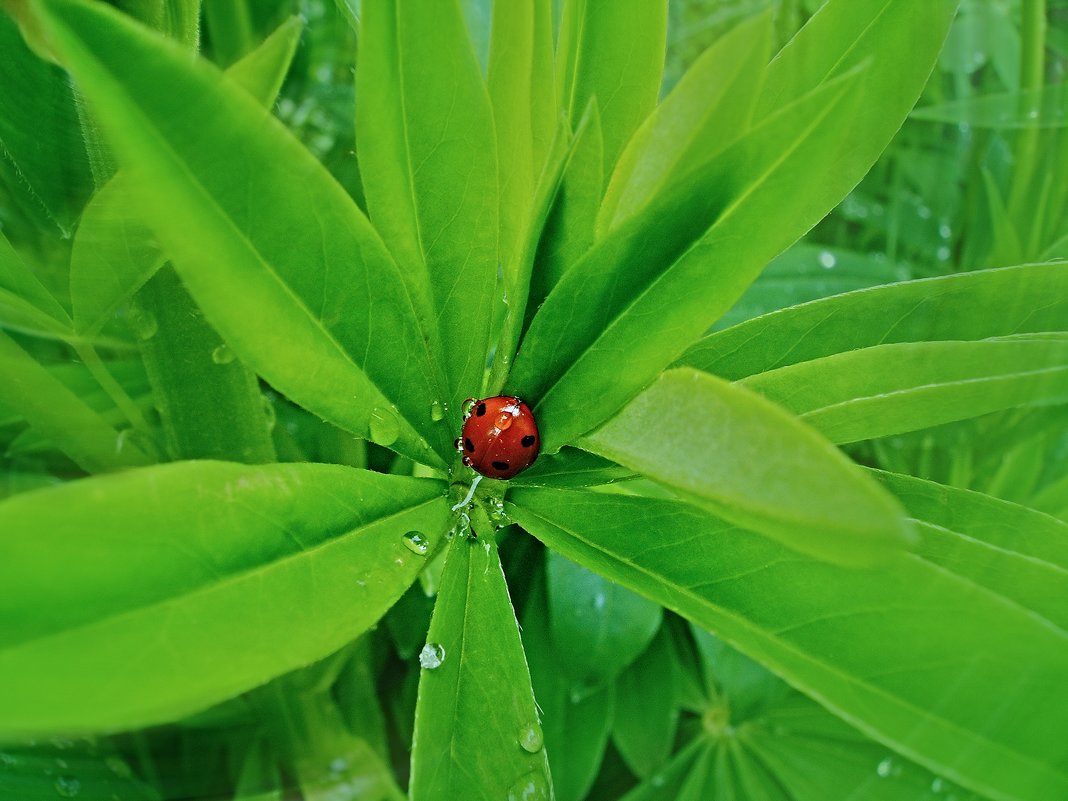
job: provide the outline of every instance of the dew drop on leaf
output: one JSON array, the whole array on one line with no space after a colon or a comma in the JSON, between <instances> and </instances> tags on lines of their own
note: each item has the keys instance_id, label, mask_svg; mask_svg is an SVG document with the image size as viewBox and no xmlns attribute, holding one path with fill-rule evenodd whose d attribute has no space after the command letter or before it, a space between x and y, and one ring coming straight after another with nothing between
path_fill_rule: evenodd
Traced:
<instances>
[{"instance_id":1,"label":"dew drop on leaf","mask_svg":"<svg viewBox=\"0 0 1068 801\"><path fill-rule=\"evenodd\" d=\"M425 556L428 551L429 543L427 537L419 531L409 531L403 537L403 543L408 550L420 556Z\"/></svg>"},{"instance_id":2,"label":"dew drop on leaf","mask_svg":"<svg viewBox=\"0 0 1068 801\"><path fill-rule=\"evenodd\" d=\"M388 409L377 407L371 413L369 424L370 438L376 443L385 447L395 442L399 435L399 424L395 415Z\"/></svg>"},{"instance_id":3,"label":"dew drop on leaf","mask_svg":"<svg viewBox=\"0 0 1068 801\"><path fill-rule=\"evenodd\" d=\"M518 736L518 740L521 747L526 751L530 753L536 753L541 750L544 742L543 733L540 725L536 722L532 722L521 727Z\"/></svg>"},{"instance_id":4,"label":"dew drop on leaf","mask_svg":"<svg viewBox=\"0 0 1068 801\"><path fill-rule=\"evenodd\" d=\"M428 670L432 670L437 668L444 662L445 656L445 651L444 647L436 643L427 643L419 653L419 662L421 667Z\"/></svg>"},{"instance_id":5,"label":"dew drop on leaf","mask_svg":"<svg viewBox=\"0 0 1068 801\"><path fill-rule=\"evenodd\" d=\"M876 768L877 775L882 778L885 778L890 776L893 770L893 762L891 758L886 758L879 762Z\"/></svg>"},{"instance_id":6,"label":"dew drop on leaf","mask_svg":"<svg viewBox=\"0 0 1068 801\"><path fill-rule=\"evenodd\" d=\"M7 768L16 766L18 763L18 759L12 755L6 753L0 752L0 767Z\"/></svg>"},{"instance_id":7,"label":"dew drop on leaf","mask_svg":"<svg viewBox=\"0 0 1068 801\"><path fill-rule=\"evenodd\" d=\"M54 783L54 787L57 794L63 798L73 798L77 796L81 789L81 782L76 778L68 776L61 776L56 779Z\"/></svg>"},{"instance_id":8,"label":"dew drop on leaf","mask_svg":"<svg viewBox=\"0 0 1068 801\"><path fill-rule=\"evenodd\" d=\"M514 783L508 790L507 801L547 801L550 797L549 787L544 776L541 772L533 772L524 776Z\"/></svg>"},{"instance_id":9,"label":"dew drop on leaf","mask_svg":"<svg viewBox=\"0 0 1068 801\"><path fill-rule=\"evenodd\" d=\"M821 266L826 269L831 269L836 266L837 260L835 255L829 251L825 250L820 252L818 259Z\"/></svg>"},{"instance_id":10,"label":"dew drop on leaf","mask_svg":"<svg viewBox=\"0 0 1068 801\"><path fill-rule=\"evenodd\" d=\"M222 365L226 365L234 362L236 355L233 351L227 344L223 343L214 348L211 355L212 360L215 364Z\"/></svg>"},{"instance_id":11,"label":"dew drop on leaf","mask_svg":"<svg viewBox=\"0 0 1068 801\"><path fill-rule=\"evenodd\" d=\"M127 762L118 756L110 756L105 760L105 764L116 777L123 779L127 779L132 778L133 773Z\"/></svg>"},{"instance_id":12,"label":"dew drop on leaf","mask_svg":"<svg viewBox=\"0 0 1068 801\"><path fill-rule=\"evenodd\" d=\"M444 419L446 411L446 407L441 401L433 401L430 410L430 417L433 422L439 422Z\"/></svg>"},{"instance_id":13,"label":"dew drop on leaf","mask_svg":"<svg viewBox=\"0 0 1068 801\"><path fill-rule=\"evenodd\" d=\"M944 788L944 781L941 777L937 777L932 780L931 786L931 791L936 794L941 793Z\"/></svg>"},{"instance_id":14,"label":"dew drop on leaf","mask_svg":"<svg viewBox=\"0 0 1068 801\"><path fill-rule=\"evenodd\" d=\"M158 331L158 320L151 312L139 312L131 317L131 324L136 337L145 342L155 336Z\"/></svg>"}]
</instances>

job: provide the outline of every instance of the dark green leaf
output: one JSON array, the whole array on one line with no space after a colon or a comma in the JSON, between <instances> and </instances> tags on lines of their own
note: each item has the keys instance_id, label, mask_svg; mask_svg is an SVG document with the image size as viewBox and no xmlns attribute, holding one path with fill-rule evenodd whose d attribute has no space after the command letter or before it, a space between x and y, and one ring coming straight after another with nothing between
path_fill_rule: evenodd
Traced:
<instances>
[{"instance_id":1,"label":"dark green leaf","mask_svg":"<svg viewBox=\"0 0 1068 801\"><path fill-rule=\"evenodd\" d=\"M679 710L675 703L675 673L674 654L666 633L662 630L642 655L620 674L616 681L612 740L630 769L639 777L647 777L667 762L673 749Z\"/></svg>"},{"instance_id":2,"label":"dark green leaf","mask_svg":"<svg viewBox=\"0 0 1068 801\"><path fill-rule=\"evenodd\" d=\"M1039 89L993 95L980 95L914 109L910 116L914 119L993 129L1054 128L1067 126L1065 84L1059 83Z\"/></svg>"}]
</instances>

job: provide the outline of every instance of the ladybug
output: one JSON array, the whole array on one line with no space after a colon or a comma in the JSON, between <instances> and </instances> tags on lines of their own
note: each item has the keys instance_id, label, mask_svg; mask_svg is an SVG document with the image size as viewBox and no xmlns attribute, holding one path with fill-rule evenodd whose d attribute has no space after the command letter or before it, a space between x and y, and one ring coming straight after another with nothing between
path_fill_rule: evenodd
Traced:
<instances>
[{"instance_id":1,"label":"ladybug","mask_svg":"<svg viewBox=\"0 0 1068 801\"><path fill-rule=\"evenodd\" d=\"M463 453L463 463L484 476L495 479L510 479L531 465L537 457L540 449L540 438L537 426L530 408L518 398L511 396L497 396L480 400L468 399L469 410L465 415L461 436L456 442L457 449Z\"/></svg>"}]
</instances>

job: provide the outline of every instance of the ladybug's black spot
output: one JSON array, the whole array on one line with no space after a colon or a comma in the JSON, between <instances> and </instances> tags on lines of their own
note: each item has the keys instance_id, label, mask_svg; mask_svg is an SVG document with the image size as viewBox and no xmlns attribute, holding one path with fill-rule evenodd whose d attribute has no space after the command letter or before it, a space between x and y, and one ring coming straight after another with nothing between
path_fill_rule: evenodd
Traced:
<instances>
[{"instance_id":1,"label":"ladybug's black spot","mask_svg":"<svg viewBox=\"0 0 1068 801\"><path fill-rule=\"evenodd\" d=\"M486 405L484 402L480 402L477 406L475 412L476 416L482 417L481 416L485 415L486 411Z\"/></svg>"},{"instance_id":2,"label":"ladybug's black spot","mask_svg":"<svg viewBox=\"0 0 1068 801\"><path fill-rule=\"evenodd\" d=\"M534 435L527 435L521 438L521 445L524 447L531 447L534 443L536 439Z\"/></svg>"},{"instance_id":3,"label":"ladybug's black spot","mask_svg":"<svg viewBox=\"0 0 1068 801\"><path fill-rule=\"evenodd\" d=\"M464 438L464 446L468 451L473 453L475 450L475 446L470 438Z\"/></svg>"},{"instance_id":4,"label":"ladybug's black spot","mask_svg":"<svg viewBox=\"0 0 1068 801\"><path fill-rule=\"evenodd\" d=\"M493 461L492 466L499 471L504 471L508 470L509 466L508 462L502 461Z\"/></svg>"}]
</instances>

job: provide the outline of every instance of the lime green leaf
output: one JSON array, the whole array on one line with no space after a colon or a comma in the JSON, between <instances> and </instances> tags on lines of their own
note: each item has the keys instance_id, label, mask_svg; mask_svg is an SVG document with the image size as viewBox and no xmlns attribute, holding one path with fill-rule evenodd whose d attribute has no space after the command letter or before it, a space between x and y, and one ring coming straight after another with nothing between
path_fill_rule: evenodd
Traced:
<instances>
[{"instance_id":1,"label":"lime green leaf","mask_svg":"<svg viewBox=\"0 0 1068 801\"><path fill-rule=\"evenodd\" d=\"M887 555L910 538L901 508L851 461L818 434L775 405L746 390L693 370L680 369L667 372L615 417L583 440L581 446L672 488L739 525L744 525L809 555L845 563L864 563Z\"/></svg>"},{"instance_id":2,"label":"lime green leaf","mask_svg":"<svg viewBox=\"0 0 1068 801\"><path fill-rule=\"evenodd\" d=\"M515 616L492 538L474 541L459 536L450 545L426 646L419 656L422 669L416 715L416 731L412 754L411 798L417 801L466 799L492 801L509 798L549 798L550 779L543 734L535 704Z\"/></svg>"},{"instance_id":3,"label":"lime green leaf","mask_svg":"<svg viewBox=\"0 0 1068 801\"><path fill-rule=\"evenodd\" d=\"M557 554L549 553L546 567L551 637L564 673L576 693L585 694L608 683L646 649L660 625L662 609L657 605Z\"/></svg>"},{"instance_id":4,"label":"lime green leaf","mask_svg":"<svg viewBox=\"0 0 1068 801\"><path fill-rule=\"evenodd\" d=\"M302 18L293 15L287 19L258 46L226 70L225 76L247 92L265 107L269 107L275 102L290 66L302 33L304 24Z\"/></svg>"},{"instance_id":5,"label":"lime green leaf","mask_svg":"<svg viewBox=\"0 0 1068 801\"><path fill-rule=\"evenodd\" d=\"M921 555L908 555L871 569L847 569L802 556L774 542L733 527L686 503L575 490L515 488L509 493L509 516L553 549L679 612L760 662L870 736L936 772L999 801L1045 801L1068 794L1068 744L1059 736L1068 708L1063 676L1068 668L1068 636L1016 604L926 561Z\"/></svg>"},{"instance_id":6,"label":"lime green leaf","mask_svg":"<svg viewBox=\"0 0 1068 801\"><path fill-rule=\"evenodd\" d=\"M724 149L748 127L771 46L771 14L766 12L740 24L709 48L691 67L668 96L642 124L628 142L613 172L598 215L597 228L598 238L603 238L607 231L635 213L663 188Z\"/></svg>"},{"instance_id":7,"label":"lime green leaf","mask_svg":"<svg viewBox=\"0 0 1068 801\"><path fill-rule=\"evenodd\" d=\"M793 413L835 443L847 443L908 432L1021 406L1068 400L1068 336L1038 339L1020 338L991 339L972 342L923 342L880 345L836 354L772 370L742 379L738 384L759 393Z\"/></svg>"},{"instance_id":8,"label":"lime green leaf","mask_svg":"<svg viewBox=\"0 0 1068 801\"><path fill-rule=\"evenodd\" d=\"M663 0L622 0L610 4L589 0L564 0L557 51L556 69L560 101L575 127L591 100L597 99L604 136L603 175L608 176L627 141L656 105L665 58L668 3Z\"/></svg>"},{"instance_id":9,"label":"lime green leaf","mask_svg":"<svg viewBox=\"0 0 1068 801\"><path fill-rule=\"evenodd\" d=\"M890 343L935 340L971 340L1021 333L1068 330L1068 262L987 270L907 282L844 294L772 313L706 337L689 350L678 362L733 380L761 372L849 350Z\"/></svg>"},{"instance_id":10,"label":"lime green leaf","mask_svg":"<svg viewBox=\"0 0 1068 801\"><path fill-rule=\"evenodd\" d=\"M180 47L149 33L103 5L59 0L40 0L29 6L85 92L124 166L143 213L209 321L252 369L289 397L332 422L426 462L439 463L451 447L444 426L430 424L431 403L440 399L426 341L400 272L371 226L345 192L275 119L203 61L193 61Z\"/></svg>"},{"instance_id":11,"label":"lime green leaf","mask_svg":"<svg viewBox=\"0 0 1068 801\"><path fill-rule=\"evenodd\" d=\"M599 243L561 279L533 319L518 353L509 385L514 392L537 401L534 410L542 430L542 449L550 453L590 430L620 408L728 309L768 260L810 226L839 199L837 179L827 182L828 166L849 138L848 111L856 97L857 75L853 75L822 88L777 115L681 181ZM771 230L765 222L772 215L781 223ZM629 369L620 372L617 364L624 355Z\"/></svg>"},{"instance_id":12,"label":"lime green leaf","mask_svg":"<svg viewBox=\"0 0 1068 801\"><path fill-rule=\"evenodd\" d=\"M498 267L498 174L493 115L486 88L456 0L392 0L367 4L362 11L357 71L357 141L363 185L371 217L399 263L407 270L415 294L429 295L440 344L437 354L444 367L448 384L449 430L459 427L461 400L480 394L485 370Z\"/></svg>"},{"instance_id":13,"label":"lime green leaf","mask_svg":"<svg viewBox=\"0 0 1068 801\"><path fill-rule=\"evenodd\" d=\"M5 705L0 737L129 728L180 718L331 653L375 623L418 574L427 561L404 545L405 532L420 531L433 552L447 523L441 483L324 465L252 467L220 462L179 462L16 496L0 504L0 537L5 558L0 565L0 581L7 589L0 602L0 683L16 690Z\"/></svg>"},{"instance_id":14,"label":"lime green leaf","mask_svg":"<svg viewBox=\"0 0 1068 801\"><path fill-rule=\"evenodd\" d=\"M673 651L665 633L661 631L642 655L620 674L615 683L615 695L612 740L629 768L639 777L647 777L667 762L673 749L678 718L678 708L674 702L675 690L675 670Z\"/></svg>"},{"instance_id":15,"label":"lime green leaf","mask_svg":"<svg viewBox=\"0 0 1068 801\"><path fill-rule=\"evenodd\" d=\"M149 464L153 460L134 444L121 435L98 414L9 337L0 332L0 372L5 377L0 383L0 405L19 414L37 434L44 437L80 467L91 473Z\"/></svg>"},{"instance_id":16,"label":"lime green leaf","mask_svg":"<svg viewBox=\"0 0 1068 801\"><path fill-rule=\"evenodd\" d=\"M634 477L634 472L588 452L572 448L564 448L557 454L540 456L534 464L510 482L512 486L526 485L547 486L593 486L606 484Z\"/></svg>"},{"instance_id":17,"label":"lime green leaf","mask_svg":"<svg viewBox=\"0 0 1068 801\"><path fill-rule=\"evenodd\" d=\"M910 116L914 119L959 125L964 124L975 128L1006 129L1056 128L1068 126L1066 86L1063 82L1041 88L1001 94L973 96L914 109Z\"/></svg>"},{"instance_id":18,"label":"lime green leaf","mask_svg":"<svg viewBox=\"0 0 1068 801\"><path fill-rule=\"evenodd\" d=\"M562 673L551 638L545 589L539 576L528 599L522 622L522 634L535 697L542 714L545 745L552 774L554 796L559 801L579 801L585 797L596 777L602 761L611 724L613 695L609 689L602 689L590 695L577 694Z\"/></svg>"}]
</instances>

